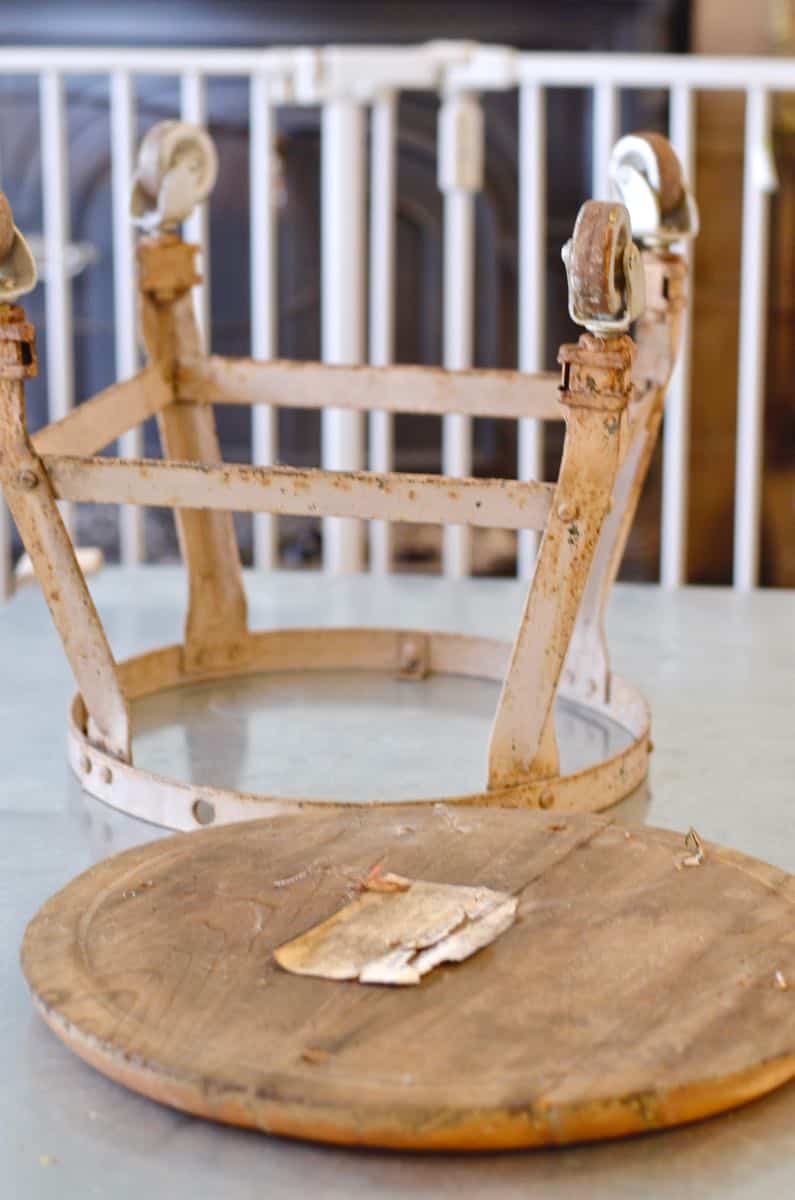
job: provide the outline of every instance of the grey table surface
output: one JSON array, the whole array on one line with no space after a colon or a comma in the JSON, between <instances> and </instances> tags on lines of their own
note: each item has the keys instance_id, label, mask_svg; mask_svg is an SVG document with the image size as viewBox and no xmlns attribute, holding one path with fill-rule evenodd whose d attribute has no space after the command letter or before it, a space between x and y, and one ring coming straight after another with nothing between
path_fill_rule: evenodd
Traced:
<instances>
[{"instance_id":1,"label":"grey table surface","mask_svg":"<svg viewBox=\"0 0 795 1200\"><path fill-rule=\"evenodd\" d=\"M677 1197L782 1198L795 1195L795 1084L737 1112L686 1128L616 1143L494 1156L413 1156L313 1146L210 1125L149 1102L104 1079L69 1053L33 1013L17 960L24 926L46 897L95 861L117 850L164 834L83 796L65 765L65 714L72 683L39 592L30 586L1 612L0 758L4 782L0 808L0 1198L132 1198L375 1197ZM672 595L644 586L619 586L612 601L608 622L615 668L641 686L653 705L655 753L649 784L614 810L617 820L683 829L693 824L705 838L731 845L795 872L795 593L692 589ZM313 755L302 755L300 738L286 745L286 753L304 774L301 786L355 790L377 770L386 794L396 795L419 780L441 792L456 787L462 775L482 773L494 685L473 683L396 699L387 679L381 695L339 678L340 703L324 736L323 705L333 693L334 680L321 681L321 701L287 683L290 718L322 738ZM524 592L515 581L339 578L285 574L247 577L253 628L310 624L403 625L512 636ZM227 706L218 690L142 714L136 750L155 765L170 760L175 772L266 774L279 733L281 697L233 688ZM91 584L115 649L120 656L179 639L185 595L181 572L159 568L105 569ZM437 736L450 748L433 768L423 750ZM206 730L218 723L223 736L213 744Z\"/></svg>"}]
</instances>

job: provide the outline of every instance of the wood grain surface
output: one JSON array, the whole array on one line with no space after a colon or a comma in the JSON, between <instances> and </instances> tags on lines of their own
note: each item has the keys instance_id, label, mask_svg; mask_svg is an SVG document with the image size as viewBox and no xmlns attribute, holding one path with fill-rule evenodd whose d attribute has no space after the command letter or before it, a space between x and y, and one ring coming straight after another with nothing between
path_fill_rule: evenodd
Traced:
<instances>
[{"instance_id":1,"label":"wood grain surface","mask_svg":"<svg viewBox=\"0 0 795 1200\"><path fill-rule=\"evenodd\" d=\"M108 1076L161 1102L206 1117L286 1135L353 1144L426 1149L487 1149L562 1143L654 1130L721 1111L768 1091L795 1074L795 880L770 866L706 843L703 864L688 868L683 836L647 828L629 829L593 815L437 807L421 811L412 807L316 812L181 835L126 852L94 867L48 901L27 928L21 959L37 1007L52 1029L76 1052ZM496 888L519 896L518 919L498 940L462 964L435 968L417 987L401 989L294 976L275 964L273 949L337 911L380 862L385 870L417 878Z\"/></svg>"}]
</instances>

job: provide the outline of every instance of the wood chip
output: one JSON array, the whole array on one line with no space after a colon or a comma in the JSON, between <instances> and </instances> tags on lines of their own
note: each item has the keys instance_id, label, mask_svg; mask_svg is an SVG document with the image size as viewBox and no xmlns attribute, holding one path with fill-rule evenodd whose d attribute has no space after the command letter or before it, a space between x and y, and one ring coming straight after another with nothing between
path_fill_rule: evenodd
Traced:
<instances>
[{"instance_id":1,"label":"wood chip","mask_svg":"<svg viewBox=\"0 0 795 1200\"><path fill-rule=\"evenodd\" d=\"M378 867L364 881L362 894L324 922L275 950L275 959L282 968L293 973L337 980L356 980L366 984L415 985L436 966L446 962L461 962L494 940L515 922L517 898L483 887L471 887L410 880L398 875L382 874Z\"/></svg>"},{"instance_id":2,"label":"wood chip","mask_svg":"<svg viewBox=\"0 0 795 1200\"><path fill-rule=\"evenodd\" d=\"M691 827L685 837L685 847L691 852L679 858L676 865L678 870L684 867L688 868L701 866L705 860L706 854L701 838L695 829Z\"/></svg>"},{"instance_id":3,"label":"wood chip","mask_svg":"<svg viewBox=\"0 0 795 1200\"><path fill-rule=\"evenodd\" d=\"M411 886L411 881L403 877L389 873L383 874L381 865L375 868L365 880L362 885L362 891L382 893L392 893L408 891Z\"/></svg>"},{"instance_id":4,"label":"wood chip","mask_svg":"<svg viewBox=\"0 0 795 1200\"><path fill-rule=\"evenodd\" d=\"M310 1046L304 1048L301 1055L302 1059L307 1062L313 1064L322 1064L328 1061L330 1057L330 1052L319 1047L314 1047Z\"/></svg>"}]
</instances>

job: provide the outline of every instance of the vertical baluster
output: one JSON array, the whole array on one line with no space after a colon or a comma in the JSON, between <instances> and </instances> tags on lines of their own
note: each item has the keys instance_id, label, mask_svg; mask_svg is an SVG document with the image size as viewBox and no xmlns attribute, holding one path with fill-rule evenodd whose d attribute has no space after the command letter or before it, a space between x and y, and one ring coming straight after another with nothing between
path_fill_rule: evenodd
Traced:
<instances>
[{"instance_id":1,"label":"vertical baluster","mask_svg":"<svg viewBox=\"0 0 795 1200\"><path fill-rule=\"evenodd\" d=\"M371 116L370 227L369 360L376 365L387 365L393 362L395 305L396 169L397 98L392 91L380 95L373 105ZM383 411L373 411L369 417L369 465L371 470L385 472L393 469L393 414ZM391 524L384 521L372 521L370 525L370 567L380 575L390 571L392 559Z\"/></svg>"},{"instance_id":2,"label":"vertical baluster","mask_svg":"<svg viewBox=\"0 0 795 1200\"><path fill-rule=\"evenodd\" d=\"M71 284L67 274L66 251L70 237L69 187L66 147L66 117L63 78L57 71L47 70L40 77L41 153L44 166L43 199L46 276L45 303L47 392L50 421L61 419L72 409L74 401L74 358ZM72 527L71 505L62 504L60 508L68 529Z\"/></svg>"},{"instance_id":3,"label":"vertical baluster","mask_svg":"<svg viewBox=\"0 0 795 1200\"><path fill-rule=\"evenodd\" d=\"M365 244L364 115L361 105L346 96L329 101L323 106L321 161L322 197L321 241L322 279L322 357L328 363L353 364L362 362L364 349L364 248ZM350 470L362 468L363 446L363 421L360 413L325 408L322 417L322 460L324 468ZM351 519L325 518L323 541L325 570L334 573L354 572L362 568L362 523Z\"/></svg>"},{"instance_id":4,"label":"vertical baluster","mask_svg":"<svg viewBox=\"0 0 795 1200\"><path fill-rule=\"evenodd\" d=\"M197 317L205 348L211 347L210 261L209 248L209 200L196 207L191 215L184 223L183 230L185 239L200 246L199 269L204 281L194 291ZM207 121L206 84L202 75L195 71L187 71L181 77L181 116L184 121L199 125L205 125Z\"/></svg>"},{"instance_id":5,"label":"vertical baluster","mask_svg":"<svg viewBox=\"0 0 795 1200\"><path fill-rule=\"evenodd\" d=\"M602 200L610 199L609 164L611 152L618 135L619 125L619 95L615 85L601 81L593 89L592 164L592 198Z\"/></svg>"},{"instance_id":6,"label":"vertical baluster","mask_svg":"<svg viewBox=\"0 0 795 1200\"><path fill-rule=\"evenodd\" d=\"M113 72L110 80L111 116L111 147L114 301L115 362L117 379L125 379L134 374L138 366L136 315L136 287L133 226L130 219L129 206L135 147L135 115L133 79L128 71ZM136 506L122 506L119 513L120 525L120 558L124 565L139 563L145 558L144 510ZM139 427L129 431L119 439L119 452L126 457L140 457L143 451L143 429Z\"/></svg>"},{"instance_id":7,"label":"vertical baluster","mask_svg":"<svg viewBox=\"0 0 795 1200\"><path fill-rule=\"evenodd\" d=\"M770 120L770 94L755 86L748 91L746 103L742 232L737 441L736 446L736 481L734 527L734 586L742 590L751 590L758 583L763 450L764 385L766 340L769 219L769 192L775 184L769 156Z\"/></svg>"},{"instance_id":8,"label":"vertical baluster","mask_svg":"<svg viewBox=\"0 0 795 1200\"><path fill-rule=\"evenodd\" d=\"M544 365L546 282L546 109L544 88L537 84L524 84L519 92L519 222L518 301L518 364L520 371L540 372ZM544 423L534 418L525 418L518 423L518 477L523 480L541 479L543 475ZM538 534L533 531L520 531L518 538L518 573L521 578L529 578L533 572L538 546Z\"/></svg>"},{"instance_id":9,"label":"vertical baluster","mask_svg":"<svg viewBox=\"0 0 795 1200\"><path fill-rule=\"evenodd\" d=\"M254 358L271 359L277 354L277 286L278 256L275 165L276 143L276 115L270 92L270 79L264 72L252 76L250 87L250 203L251 238L251 348ZM271 465L278 460L278 412L273 406L257 405L252 409L252 457L254 464ZM254 564L260 568L271 568L278 563L278 519L270 514L254 514Z\"/></svg>"},{"instance_id":10,"label":"vertical baluster","mask_svg":"<svg viewBox=\"0 0 795 1200\"><path fill-rule=\"evenodd\" d=\"M471 367L473 358L475 247L475 194L482 188L483 168L483 118L479 98L467 93L454 93L445 98L440 110L439 127L439 185L444 195L443 294L444 316L443 341L443 364L448 370ZM472 418L459 414L450 414L443 418L442 470L452 476L470 476L472 471ZM460 578L469 574L471 567L471 533L465 526L449 526L444 529L443 570L448 577Z\"/></svg>"},{"instance_id":11,"label":"vertical baluster","mask_svg":"<svg viewBox=\"0 0 795 1200\"><path fill-rule=\"evenodd\" d=\"M687 526L690 432L690 384L692 344L692 282L693 248L689 241L683 249L689 264L689 295L687 309L683 318L679 355L666 400L663 434L662 516L660 577L664 588L677 588L686 582L687 566ZM692 91L687 85L675 85L670 91L670 138L682 164L685 177L691 183L695 166L694 135L694 111Z\"/></svg>"}]
</instances>

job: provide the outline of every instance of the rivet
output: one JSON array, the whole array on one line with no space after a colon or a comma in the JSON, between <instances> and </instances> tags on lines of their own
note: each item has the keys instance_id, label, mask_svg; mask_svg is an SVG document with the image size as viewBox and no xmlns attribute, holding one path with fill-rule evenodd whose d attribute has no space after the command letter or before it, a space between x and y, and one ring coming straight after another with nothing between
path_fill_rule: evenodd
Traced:
<instances>
[{"instance_id":1,"label":"rivet","mask_svg":"<svg viewBox=\"0 0 795 1200\"><path fill-rule=\"evenodd\" d=\"M92 767L92 763L90 759L87 755L82 755L80 761L80 769L83 774L90 774Z\"/></svg>"},{"instance_id":2,"label":"rivet","mask_svg":"<svg viewBox=\"0 0 795 1200\"><path fill-rule=\"evenodd\" d=\"M103 783L108 784L112 782L113 777L111 769L105 764L100 771L100 778Z\"/></svg>"},{"instance_id":3,"label":"rivet","mask_svg":"<svg viewBox=\"0 0 795 1200\"><path fill-rule=\"evenodd\" d=\"M32 490L36 488L39 482L37 474L33 470L27 469L23 469L17 473L17 483L23 490Z\"/></svg>"},{"instance_id":4,"label":"rivet","mask_svg":"<svg viewBox=\"0 0 795 1200\"><path fill-rule=\"evenodd\" d=\"M554 805L554 796L552 792L546 790L541 796L539 800L539 804L542 809L548 809Z\"/></svg>"},{"instance_id":5,"label":"rivet","mask_svg":"<svg viewBox=\"0 0 795 1200\"><path fill-rule=\"evenodd\" d=\"M575 520L579 514L579 510L576 504L567 502L562 502L558 507L557 512L558 516L562 521L567 522Z\"/></svg>"},{"instance_id":6,"label":"rivet","mask_svg":"<svg viewBox=\"0 0 795 1200\"><path fill-rule=\"evenodd\" d=\"M206 800L199 798L194 801L192 808L192 813L197 824L204 826L212 824L215 819L215 808L213 804Z\"/></svg>"}]
</instances>

